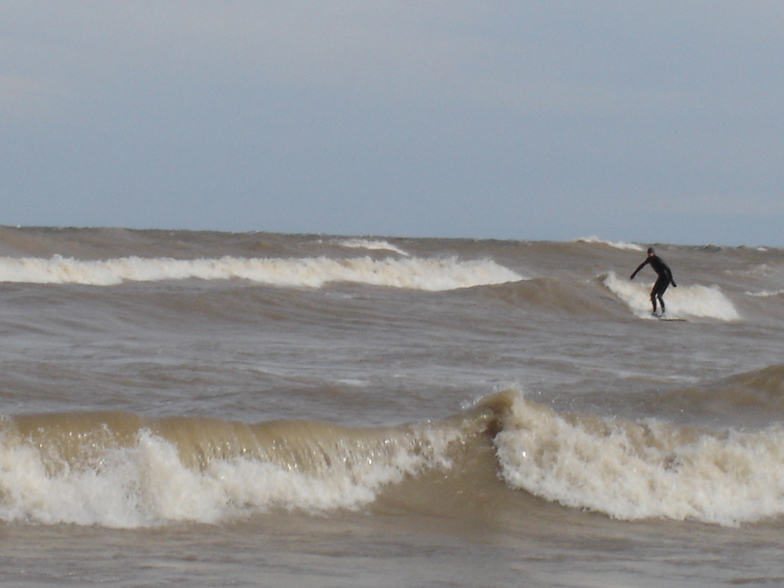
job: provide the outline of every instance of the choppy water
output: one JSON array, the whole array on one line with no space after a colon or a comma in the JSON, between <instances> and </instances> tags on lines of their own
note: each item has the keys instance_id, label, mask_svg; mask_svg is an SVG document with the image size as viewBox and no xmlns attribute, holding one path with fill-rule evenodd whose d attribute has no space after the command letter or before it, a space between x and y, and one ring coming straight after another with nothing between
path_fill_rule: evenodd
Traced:
<instances>
[{"instance_id":1,"label":"choppy water","mask_svg":"<svg viewBox=\"0 0 784 588\"><path fill-rule=\"evenodd\" d=\"M655 276L647 268L632 282L627 276L645 258L642 245L587 239L564 243L74 229L0 228L0 335L4 341L0 377L0 579L4 585L187 585L410 586L654 586L779 585L784 579L779 547L784 536L784 252L779 249L657 246L679 283L664 296L671 322L651 318L648 292Z\"/></svg>"}]
</instances>

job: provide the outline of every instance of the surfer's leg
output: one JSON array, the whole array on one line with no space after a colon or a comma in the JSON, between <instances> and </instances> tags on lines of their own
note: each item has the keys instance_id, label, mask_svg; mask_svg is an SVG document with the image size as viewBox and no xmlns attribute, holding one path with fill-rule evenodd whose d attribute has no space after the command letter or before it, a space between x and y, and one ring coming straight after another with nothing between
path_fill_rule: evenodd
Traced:
<instances>
[{"instance_id":1,"label":"surfer's leg","mask_svg":"<svg viewBox=\"0 0 784 588\"><path fill-rule=\"evenodd\" d=\"M665 304L663 299L663 295L669 285L669 280L664 277L660 277L656 282L652 290L651 297L653 301L654 307L654 311L655 313L656 302L657 297L661 307L661 314L663 315L665 312Z\"/></svg>"}]
</instances>

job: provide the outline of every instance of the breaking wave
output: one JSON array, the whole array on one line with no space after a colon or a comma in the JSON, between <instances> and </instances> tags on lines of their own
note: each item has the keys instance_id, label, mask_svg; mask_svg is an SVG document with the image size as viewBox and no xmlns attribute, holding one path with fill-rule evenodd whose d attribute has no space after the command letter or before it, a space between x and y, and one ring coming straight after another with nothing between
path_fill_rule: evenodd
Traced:
<instances>
[{"instance_id":1,"label":"breaking wave","mask_svg":"<svg viewBox=\"0 0 784 588\"><path fill-rule=\"evenodd\" d=\"M464 261L456 258L434 259L411 258L374 260L369 257L346 259L331 259L326 257L278 259L224 257L215 259L182 260L167 258L149 258L131 257L91 261L55 256L49 259L37 258L0 258L0 282L55 284L78 284L98 286L112 286L128 281L152 281L193 279L212 280L240 279L273 286L319 288L330 282L349 282L388 287L438 291L519 281L522 276L490 260Z\"/></svg>"},{"instance_id":2,"label":"breaking wave","mask_svg":"<svg viewBox=\"0 0 784 588\"><path fill-rule=\"evenodd\" d=\"M580 415L562 415L542 405L520 399L514 405L495 441L503 479L511 486L566 506L593 510L620 519L664 518L678 520L692 520L729 526L784 515L784 428L778 425L754 432L732 430L721 433L709 433L651 420L640 422Z\"/></svg>"}]
</instances>

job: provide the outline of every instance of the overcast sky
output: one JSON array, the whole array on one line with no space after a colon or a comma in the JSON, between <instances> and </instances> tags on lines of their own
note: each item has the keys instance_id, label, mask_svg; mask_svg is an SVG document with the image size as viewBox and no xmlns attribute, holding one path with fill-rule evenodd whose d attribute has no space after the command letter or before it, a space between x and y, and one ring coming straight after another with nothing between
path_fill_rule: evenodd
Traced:
<instances>
[{"instance_id":1,"label":"overcast sky","mask_svg":"<svg viewBox=\"0 0 784 588\"><path fill-rule=\"evenodd\" d=\"M136 0L2 0L0 14L0 225L105 226L397 236L429 236L564 240L591 236L637 242L784 246L784 1L544 1Z\"/></svg>"}]
</instances>

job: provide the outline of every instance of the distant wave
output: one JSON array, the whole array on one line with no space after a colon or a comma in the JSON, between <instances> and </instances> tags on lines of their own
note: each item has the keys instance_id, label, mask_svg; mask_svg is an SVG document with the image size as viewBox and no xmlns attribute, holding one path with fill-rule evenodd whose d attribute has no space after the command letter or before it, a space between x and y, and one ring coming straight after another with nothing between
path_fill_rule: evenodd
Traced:
<instances>
[{"instance_id":1,"label":"distant wave","mask_svg":"<svg viewBox=\"0 0 784 588\"><path fill-rule=\"evenodd\" d=\"M746 292L746 295L756 297L775 297L779 296L784 295L784 289L779 290L765 290L757 292Z\"/></svg>"},{"instance_id":2,"label":"distant wave","mask_svg":"<svg viewBox=\"0 0 784 588\"><path fill-rule=\"evenodd\" d=\"M622 242L612 242L603 240L596 236L589 237L576 239L575 242L580 242L592 244L603 244L615 248L625 250L643 251L644 248L638 244Z\"/></svg>"},{"instance_id":3,"label":"distant wave","mask_svg":"<svg viewBox=\"0 0 784 588\"><path fill-rule=\"evenodd\" d=\"M390 251L405 256L409 256L409 254L403 250L391 244L384 240L373 240L358 238L348 239L338 241L338 244L343 247L350 248L357 248L371 250L375 250Z\"/></svg>"},{"instance_id":4,"label":"distant wave","mask_svg":"<svg viewBox=\"0 0 784 588\"><path fill-rule=\"evenodd\" d=\"M347 259L331 259L327 257L279 259L222 257L218 259L180 260L176 259L128 257L97 261L88 261L55 256L49 259L37 258L0 258L0 282L55 284L79 284L99 286L112 286L127 281L154 281L191 279L214 280L241 279L274 286L319 288L330 282L349 282L389 287L437 291L520 281L522 276L490 260L463 261L456 258L434 259L413 258L376 260L366 257Z\"/></svg>"},{"instance_id":5,"label":"distant wave","mask_svg":"<svg viewBox=\"0 0 784 588\"><path fill-rule=\"evenodd\" d=\"M355 428L308 421L276 421L254 424L195 417L146 418L127 413L45 414L0 418L0 520L46 524L68 523L126 528L160 525L178 521L218 523L276 509L328 514L335 510L361 508L387 495L401 508L410 493L433 496L433 471L454 485L449 489L457 495L472 490L459 486L461 480L476 481L485 471L495 469L510 491L520 491L573 508L588 509L619 519L669 518L732 526L784 515L784 428L778 425L755 431L730 430L717 433L650 420L640 421L561 413L510 390L485 398L462 413L444 420L391 427ZM475 450L480 439L496 451ZM405 482L402 496L395 489Z\"/></svg>"},{"instance_id":6,"label":"distant wave","mask_svg":"<svg viewBox=\"0 0 784 588\"><path fill-rule=\"evenodd\" d=\"M735 321L741 319L739 314L732 303L721 291L718 286L705 287L700 285L690 286L670 287L667 291L665 296L667 315L673 318L693 317L698 318L707 318L725 321ZM650 291L652 284L619 279L613 271L603 278L602 283L614 294L629 306L636 316L643 318L649 318L651 314Z\"/></svg>"}]
</instances>

